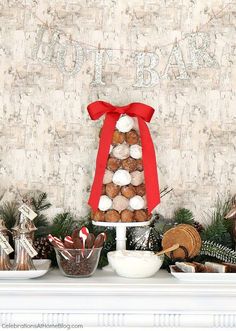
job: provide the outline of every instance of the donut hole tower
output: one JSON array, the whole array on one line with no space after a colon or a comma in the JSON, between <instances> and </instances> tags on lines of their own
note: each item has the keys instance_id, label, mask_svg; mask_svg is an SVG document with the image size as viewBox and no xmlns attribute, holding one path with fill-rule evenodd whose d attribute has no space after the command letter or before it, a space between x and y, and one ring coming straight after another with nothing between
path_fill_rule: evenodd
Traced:
<instances>
[{"instance_id":1,"label":"donut hole tower","mask_svg":"<svg viewBox=\"0 0 236 331\"><path fill-rule=\"evenodd\" d=\"M93 224L99 226L112 227L116 227L116 250L126 249L126 227L146 226L150 224L151 215L151 211L160 201L160 197L154 148L148 128L145 122L150 120L154 110L149 106L139 103L132 104L122 107L116 107L101 101L97 101L88 106L88 110L91 118L96 119L106 113L106 117L103 126L100 132L100 143L97 158L95 176L90 196L89 203L93 210L92 213Z\"/></svg>"}]
</instances>

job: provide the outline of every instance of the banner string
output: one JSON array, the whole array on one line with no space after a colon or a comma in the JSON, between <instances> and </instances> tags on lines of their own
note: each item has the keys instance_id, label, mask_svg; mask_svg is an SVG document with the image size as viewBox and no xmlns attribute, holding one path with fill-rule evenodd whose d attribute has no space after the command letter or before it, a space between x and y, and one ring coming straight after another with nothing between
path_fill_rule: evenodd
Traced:
<instances>
[{"instance_id":1,"label":"banner string","mask_svg":"<svg viewBox=\"0 0 236 331\"><path fill-rule=\"evenodd\" d=\"M51 32L56 31L60 32L60 34L65 36L71 41L76 42L82 45L85 45L88 50L87 46L91 48L92 49L109 50L116 51L127 51L131 52L136 51L147 53L148 53L147 47L143 50L137 50L126 48L109 48L101 47L100 44L96 46L94 45L73 39L72 36L62 31L59 31L55 28L54 28L52 24L50 25L39 17L27 6L22 3L21 4L25 10L30 10L31 14L47 29ZM195 31L191 32L193 33L204 32L201 30L207 26L214 20L219 18L221 14L223 14L227 8L231 5L235 5L236 3L234 2L229 2L220 9L219 11L215 12L212 9L212 14L213 14L207 22L201 25L196 27ZM180 38L176 38L174 42L169 43L158 46L159 49L174 45L183 41L187 38L187 34L185 37Z\"/></svg>"}]
</instances>

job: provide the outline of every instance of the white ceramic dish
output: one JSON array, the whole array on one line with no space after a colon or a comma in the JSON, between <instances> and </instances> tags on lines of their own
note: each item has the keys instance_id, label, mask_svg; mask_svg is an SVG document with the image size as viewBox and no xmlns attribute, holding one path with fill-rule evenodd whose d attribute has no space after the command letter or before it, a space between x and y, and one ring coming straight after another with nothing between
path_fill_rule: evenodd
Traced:
<instances>
[{"instance_id":1,"label":"white ceramic dish","mask_svg":"<svg viewBox=\"0 0 236 331\"><path fill-rule=\"evenodd\" d=\"M35 266L36 269L35 270L23 271L17 271L13 270L5 271L7 270L1 271L0 272L0 279L28 279L41 277L47 273L49 269L51 264L51 260L47 259L40 259L38 260L33 260L33 262Z\"/></svg>"},{"instance_id":2,"label":"white ceramic dish","mask_svg":"<svg viewBox=\"0 0 236 331\"><path fill-rule=\"evenodd\" d=\"M130 278L146 278L151 277L156 274L157 271L161 268L163 261L163 256L156 256L153 252L147 251L141 251L117 250L119 251L108 252L108 260L111 266L116 273L120 276Z\"/></svg>"},{"instance_id":3,"label":"white ceramic dish","mask_svg":"<svg viewBox=\"0 0 236 331\"><path fill-rule=\"evenodd\" d=\"M173 269L171 265L170 267L171 273L173 276L181 281L188 282L192 282L211 283L226 283L230 282L232 283L236 283L236 273L193 273L177 272L173 271Z\"/></svg>"}]
</instances>

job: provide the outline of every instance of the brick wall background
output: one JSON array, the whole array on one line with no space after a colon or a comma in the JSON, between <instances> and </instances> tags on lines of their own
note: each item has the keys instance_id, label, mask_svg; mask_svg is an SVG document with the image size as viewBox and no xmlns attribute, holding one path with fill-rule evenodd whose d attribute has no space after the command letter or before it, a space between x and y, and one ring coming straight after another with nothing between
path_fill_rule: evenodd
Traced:
<instances>
[{"instance_id":1,"label":"brick wall background","mask_svg":"<svg viewBox=\"0 0 236 331\"><path fill-rule=\"evenodd\" d=\"M91 85L94 75L94 54L87 54L80 72L73 76L63 75L55 64L53 59L46 61L43 52L34 56L35 37L42 23L36 16L53 27L67 33L73 39L101 47L130 49L142 51L146 49L159 55L160 61L156 70L162 73L173 45L158 49L160 45L171 43L191 32L209 20L211 15L222 8L227 2L218 0L205 1L153 0L55 0L51 1L45 0L2 0L0 4L0 78L0 191L3 201L12 198L20 192L30 189L39 189L47 192L56 212L62 208L69 209L79 215L86 214L89 187L95 164L99 128L102 122L92 122L87 115L86 108L87 104L98 99L121 105L136 101L147 103L157 109L150 128L157 151L158 165L163 177L161 181L175 190L162 201L159 211L169 216L176 207L184 206L192 209L196 215L200 215L213 205L218 193L236 192L236 117L234 92L236 87L235 44L235 7L233 3L213 21L201 31L209 33L210 41L209 51L216 60L219 66L194 69L189 65L189 52L187 43L184 39L180 44L189 76L189 80L177 80L174 71L170 70L169 79L163 79L154 87L140 88L134 87L136 70L135 66L134 51L113 51L113 59L106 58L103 73L104 86L95 86ZM44 42L50 41L50 31L44 34Z\"/></svg>"}]
</instances>

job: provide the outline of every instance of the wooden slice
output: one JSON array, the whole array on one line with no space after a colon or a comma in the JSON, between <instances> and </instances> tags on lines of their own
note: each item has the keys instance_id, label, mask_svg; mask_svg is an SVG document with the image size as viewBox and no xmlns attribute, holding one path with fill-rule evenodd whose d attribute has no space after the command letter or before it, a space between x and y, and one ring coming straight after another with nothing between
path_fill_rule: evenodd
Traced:
<instances>
[{"instance_id":1,"label":"wooden slice","mask_svg":"<svg viewBox=\"0 0 236 331\"><path fill-rule=\"evenodd\" d=\"M194 236L195 240L195 246L193 251L191 255L193 255L190 257L194 257L198 255L200 251L202 243L202 241L199 233L193 226L189 225L185 225L185 229L190 232Z\"/></svg>"},{"instance_id":2,"label":"wooden slice","mask_svg":"<svg viewBox=\"0 0 236 331\"><path fill-rule=\"evenodd\" d=\"M176 244L178 244L185 247L189 255L193 250L195 242L192 235L183 228L178 226L176 227L171 229L164 233L162 241L162 245L163 249L166 249ZM186 257L184 252L183 249L179 248L172 252L173 259L174 258L178 258L183 259ZM171 257L170 256L171 253L167 253L167 256Z\"/></svg>"}]
</instances>

